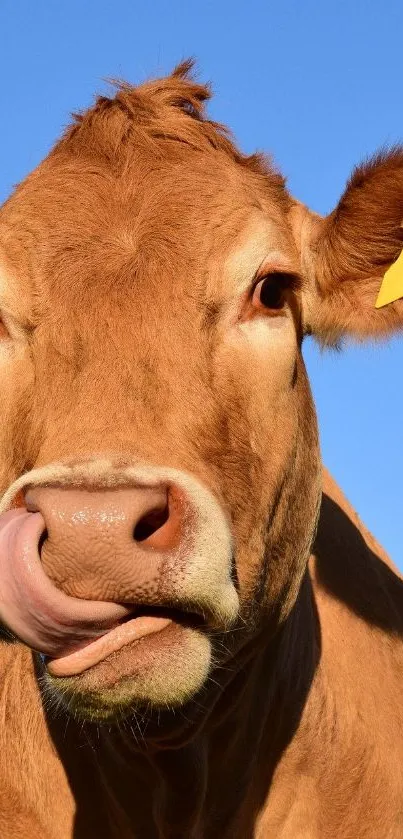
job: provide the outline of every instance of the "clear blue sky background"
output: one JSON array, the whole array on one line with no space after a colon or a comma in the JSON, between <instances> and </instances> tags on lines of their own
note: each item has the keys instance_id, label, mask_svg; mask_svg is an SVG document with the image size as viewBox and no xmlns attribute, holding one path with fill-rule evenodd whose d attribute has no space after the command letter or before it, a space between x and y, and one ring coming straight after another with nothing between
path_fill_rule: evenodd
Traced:
<instances>
[{"instance_id":1,"label":"clear blue sky background","mask_svg":"<svg viewBox=\"0 0 403 839\"><path fill-rule=\"evenodd\" d=\"M104 77L123 77L133 82L169 71L180 58L190 55L197 57L201 78L213 81L216 94L209 113L231 126L242 149L249 152L257 147L271 151L286 176L292 193L322 214L333 208L353 165L382 145L403 139L403 65L402 60L403 0L247 0L187 0L142 0L0 0L0 75L2 80L0 146L0 200L42 158L69 119L69 112L89 105L95 92L105 90ZM306 343L305 354L318 410L324 459L366 522L403 569L403 458L402 435L403 409L403 339L395 338L386 346L349 347L340 355L319 352L312 343Z\"/></svg>"}]
</instances>

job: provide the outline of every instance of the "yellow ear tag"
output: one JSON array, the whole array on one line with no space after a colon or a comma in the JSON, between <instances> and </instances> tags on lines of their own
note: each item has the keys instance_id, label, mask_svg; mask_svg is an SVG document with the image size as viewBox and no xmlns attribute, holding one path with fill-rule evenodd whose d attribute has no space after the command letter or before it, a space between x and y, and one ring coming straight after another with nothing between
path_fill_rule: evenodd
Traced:
<instances>
[{"instance_id":1,"label":"yellow ear tag","mask_svg":"<svg viewBox=\"0 0 403 839\"><path fill-rule=\"evenodd\" d=\"M375 305L376 309L382 307L403 297L403 250L398 258L390 267L386 272L383 279Z\"/></svg>"}]
</instances>

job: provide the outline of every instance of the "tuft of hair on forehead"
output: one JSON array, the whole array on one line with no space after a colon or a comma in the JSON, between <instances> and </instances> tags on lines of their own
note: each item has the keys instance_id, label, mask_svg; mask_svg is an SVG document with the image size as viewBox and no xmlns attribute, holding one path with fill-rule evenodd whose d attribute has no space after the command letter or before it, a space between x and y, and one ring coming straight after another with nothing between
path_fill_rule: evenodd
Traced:
<instances>
[{"instance_id":1,"label":"tuft of hair on forehead","mask_svg":"<svg viewBox=\"0 0 403 839\"><path fill-rule=\"evenodd\" d=\"M269 158L260 153L245 155L238 150L232 138L231 132L223 125L208 118L205 107L212 94L210 85L198 83L194 77L194 60L188 59L179 64L170 75L134 86L124 81L112 81L116 90L115 97L101 96L96 99L95 105L84 112L73 115L74 121L54 148L53 153L63 152L103 159L115 168L126 163L134 145L148 145L156 157L167 158L172 152L172 144L183 144L198 152L215 151L225 155L257 176L268 178L279 193L279 197L286 201L285 180L274 168Z\"/></svg>"}]
</instances>

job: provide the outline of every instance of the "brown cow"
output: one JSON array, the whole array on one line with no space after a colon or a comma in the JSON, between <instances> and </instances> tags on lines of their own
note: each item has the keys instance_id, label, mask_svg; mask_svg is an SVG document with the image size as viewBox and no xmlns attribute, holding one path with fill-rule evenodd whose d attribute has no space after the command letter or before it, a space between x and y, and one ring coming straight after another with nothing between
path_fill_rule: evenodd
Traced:
<instances>
[{"instance_id":1,"label":"brown cow","mask_svg":"<svg viewBox=\"0 0 403 839\"><path fill-rule=\"evenodd\" d=\"M104 97L75 121L42 164L18 188L1 210L1 417L0 615L2 620L0 703L0 836L5 839L374 839L403 837L403 583L332 482L322 476L314 409L301 353L303 335L312 333L326 345L344 336L384 336L403 325L403 301L376 311L374 304L385 269L399 256L403 241L403 149L392 149L356 170L335 212L323 220L289 197L282 178L262 156L243 157L224 129L208 120L202 107L209 90L193 81L185 64L170 77L138 87L121 86L112 100Z\"/></svg>"}]
</instances>

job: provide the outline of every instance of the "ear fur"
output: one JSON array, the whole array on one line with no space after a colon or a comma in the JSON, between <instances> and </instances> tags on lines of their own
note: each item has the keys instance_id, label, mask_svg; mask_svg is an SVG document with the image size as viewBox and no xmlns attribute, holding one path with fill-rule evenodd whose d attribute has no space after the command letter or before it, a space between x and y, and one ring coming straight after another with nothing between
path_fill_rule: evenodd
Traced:
<instances>
[{"instance_id":1,"label":"ear fur","mask_svg":"<svg viewBox=\"0 0 403 839\"><path fill-rule=\"evenodd\" d=\"M376 310L375 304L384 274L403 250L403 145L380 153L355 169L335 210L319 224L315 225L315 235L311 243L310 265L314 268L316 291L310 305L308 330L315 334L323 344L335 344L346 334L361 340L370 337L382 337L403 327L403 299Z\"/></svg>"}]
</instances>

